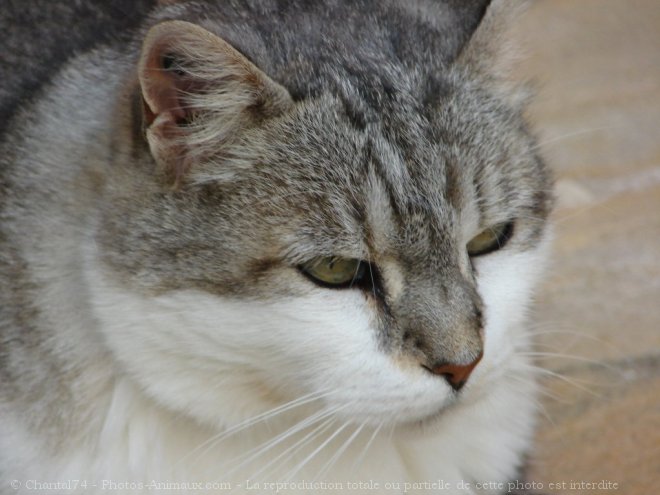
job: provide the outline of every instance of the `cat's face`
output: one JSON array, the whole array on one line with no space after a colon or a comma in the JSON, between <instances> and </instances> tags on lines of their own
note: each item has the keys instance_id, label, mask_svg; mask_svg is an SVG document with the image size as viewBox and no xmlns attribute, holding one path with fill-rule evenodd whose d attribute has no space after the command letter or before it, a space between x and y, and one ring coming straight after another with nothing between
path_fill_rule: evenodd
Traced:
<instances>
[{"instance_id":1,"label":"cat's face","mask_svg":"<svg viewBox=\"0 0 660 495\"><path fill-rule=\"evenodd\" d=\"M525 339L520 324L541 262L549 204L549 180L518 114L497 97L457 72L447 76L440 94L435 84L421 84L416 76L402 76L378 111L361 102L358 90L327 91L287 104L286 109L240 131L229 152L222 148L191 164L177 191L149 179L128 183L122 172L112 180L98 241L100 248L95 297L107 341L123 365L158 400L210 423L234 422L300 397L309 397L312 405L360 424L409 423L435 417L451 404L483 391L494 380L507 380L517 343ZM464 387L433 371L444 365L475 366ZM423 87L433 87L434 99L424 98Z\"/></svg>"}]
</instances>

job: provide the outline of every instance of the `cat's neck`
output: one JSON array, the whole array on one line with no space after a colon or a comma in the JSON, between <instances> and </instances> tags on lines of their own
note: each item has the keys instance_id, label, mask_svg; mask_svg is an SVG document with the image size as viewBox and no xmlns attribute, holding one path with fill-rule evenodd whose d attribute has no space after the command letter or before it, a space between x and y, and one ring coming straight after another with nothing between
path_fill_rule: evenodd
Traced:
<instances>
[{"instance_id":1,"label":"cat's neck","mask_svg":"<svg viewBox=\"0 0 660 495\"><path fill-rule=\"evenodd\" d=\"M386 491L384 483L390 483L392 487L420 480L445 483L443 493L454 494L474 493L465 487L465 480L503 480L500 466L492 464L491 459L501 459L504 467L510 462L531 432L531 426L519 421L528 411L503 406L508 401L527 407L513 390L503 387L497 404L490 404L487 416L482 402L461 407L459 414L452 414L423 430L363 427L327 421L319 414L302 416L288 412L263 416L228 429L210 428L171 412L152 401L128 378L115 378L112 384L90 410L93 414L79 431L86 433L69 438L63 456L49 457L50 462L24 463L39 466L39 473L25 472L25 478L58 480L88 478L98 485L92 492L101 492L122 487L100 484L108 481L137 483L145 486L150 483L209 483L241 493L261 493L267 491L266 483L304 480L310 483L316 479L338 484L346 489L353 482L353 493L378 493ZM311 483L307 488L297 488L299 493L318 493ZM379 489L375 491L364 483L366 479L379 483ZM507 431L489 427L493 421L508 427ZM499 455L494 457L482 449L496 449ZM476 451L491 461L483 463ZM27 446L34 443L32 439L24 439Z\"/></svg>"}]
</instances>

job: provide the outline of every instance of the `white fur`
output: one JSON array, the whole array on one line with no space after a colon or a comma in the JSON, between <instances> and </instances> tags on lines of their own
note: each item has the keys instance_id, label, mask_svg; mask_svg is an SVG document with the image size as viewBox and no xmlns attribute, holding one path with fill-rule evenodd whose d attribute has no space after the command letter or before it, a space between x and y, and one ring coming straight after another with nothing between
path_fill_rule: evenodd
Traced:
<instances>
[{"instance_id":1,"label":"white fur","mask_svg":"<svg viewBox=\"0 0 660 495\"><path fill-rule=\"evenodd\" d=\"M455 487L440 493L497 493L456 488L459 482L505 482L515 476L515 468L531 437L534 413L535 387L530 379L512 376L525 367L526 358L514 352L527 341L521 323L542 254L540 250L521 253L506 249L478 260L479 290L485 302L485 355L458 401L454 401L445 382L419 369L398 363L379 350L372 323L373 311L359 291L330 291L311 287L308 297L267 302L230 300L200 292L183 291L149 297L132 293L112 283L90 251L87 261L94 306L101 332L118 363L113 383L94 407L97 421L86 441L74 441L57 455L49 455L10 418L4 421L3 441L19 446L14 477L26 480L86 480L97 485L85 491L107 493L109 488L143 488L151 482L230 483L235 492L273 492L262 484L269 481L312 480L321 473L327 482L368 481L380 482L380 489L363 492L404 492L404 485L386 488L384 483L445 482ZM292 428L295 433L250 459L240 457ZM312 432L318 434L288 459L286 452ZM276 407L304 396L308 398L299 405L278 413ZM241 423L262 414L264 419L241 429ZM279 456L284 465L267 464ZM297 488L291 493L320 493ZM426 417L423 427L410 424ZM29 466L39 466L39 472L31 472ZM35 485L24 493L39 491ZM111 485L131 482L139 485Z\"/></svg>"}]
</instances>

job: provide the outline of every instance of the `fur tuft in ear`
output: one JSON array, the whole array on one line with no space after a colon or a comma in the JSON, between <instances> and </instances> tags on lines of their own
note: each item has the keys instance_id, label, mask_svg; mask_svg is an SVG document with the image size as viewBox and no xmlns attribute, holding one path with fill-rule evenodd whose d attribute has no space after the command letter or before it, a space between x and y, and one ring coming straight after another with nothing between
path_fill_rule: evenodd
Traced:
<instances>
[{"instance_id":1,"label":"fur tuft in ear","mask_svg":"<svg viewBox=\"0 0 660 495\"><path fill-rule=\"evenodd\" d=\"M197 25L182 21L168 21L157 25L149 31L144 42L138 70L139 83L144 103L144 125L149 146L153 157L166 174L178 184L192 164L211 155L219 153L244 130L268 118L279 115L292 105L291 97L286 89L271 79L224 40Z\"/></svg>"}]
</instances>

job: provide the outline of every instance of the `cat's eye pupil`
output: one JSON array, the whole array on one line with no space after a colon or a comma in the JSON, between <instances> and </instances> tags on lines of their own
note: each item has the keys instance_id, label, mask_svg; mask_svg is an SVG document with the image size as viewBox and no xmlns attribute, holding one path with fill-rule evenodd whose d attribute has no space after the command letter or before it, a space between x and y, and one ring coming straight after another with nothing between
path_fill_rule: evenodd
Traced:
<instances>
[{"instance_id":1,"label":"cat's eye pupil","mask_svg":"<svg viewBox=\"0 0 660 495\"><path fill-rule=\"evenodd\" d=\"M469 256L473 257L485 255L503 248L513 235L513 222L504 222L490 227L484 230L474 237L467 243L466 248Z\"/></svg>"}]
</instances>

